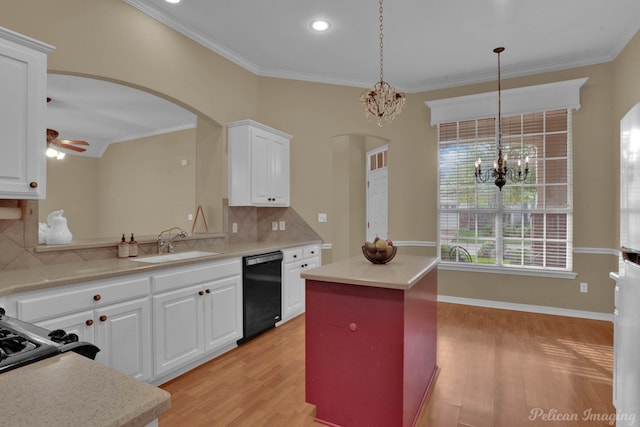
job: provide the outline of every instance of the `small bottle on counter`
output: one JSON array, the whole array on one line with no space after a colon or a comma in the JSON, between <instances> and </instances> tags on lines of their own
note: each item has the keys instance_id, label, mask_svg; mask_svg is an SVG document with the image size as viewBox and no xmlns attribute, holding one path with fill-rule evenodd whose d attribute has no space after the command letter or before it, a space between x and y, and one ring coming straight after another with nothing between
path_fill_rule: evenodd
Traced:
<instances>
[{"instance_id":1,"label":"small bottle on counter","mask_svg":"<svg viewBox=\"0 0 640 427\"><path fill-rule=\"evenodd\" d=\"M124 233L123 233L121 241L118 245L118 258L128 258L129 256L129 245L126 240L125 235Z\"/></svg>"},{"instance_id":2,"label":"small bottle on counter","mask_svg":"<svg viewBox=\"0 0 640 427\"><path fill-rule=\"evenodd\" d=\"M129 257L136 257L138 254L138 242L134 239L134 235L132 232L131 237L129 243L129 249L128 247L129 253Z\"/></svg>"}]
</instances>

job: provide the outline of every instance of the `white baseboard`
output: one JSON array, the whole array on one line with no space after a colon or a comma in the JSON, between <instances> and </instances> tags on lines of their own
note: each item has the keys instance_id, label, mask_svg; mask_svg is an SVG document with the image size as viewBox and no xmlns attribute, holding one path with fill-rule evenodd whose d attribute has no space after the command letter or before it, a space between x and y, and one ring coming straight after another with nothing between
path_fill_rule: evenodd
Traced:
<instances>
[{"instance_id":1,"label":"white baseboard","mask_svg":"<svg viewBox=\"0 0 640 427\"><path fill-rule=\"evenodd\" d=\"M546 306L542 306L486 300L449 296L445 295L438 295L437 301L443 302L468 305L500 309L512 310L545 314L573 317L597 320L609 321L613 321L613 314L597 312L577 310Z\"/></svg>"}]
</instances>

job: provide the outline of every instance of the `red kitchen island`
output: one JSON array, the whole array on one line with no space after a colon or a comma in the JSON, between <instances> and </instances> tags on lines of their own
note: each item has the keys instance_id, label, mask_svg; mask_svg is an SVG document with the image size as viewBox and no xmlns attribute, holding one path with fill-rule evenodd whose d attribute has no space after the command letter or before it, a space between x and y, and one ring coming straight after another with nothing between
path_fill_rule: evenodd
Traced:
<instances>
[{"instance_id":1,"label":"red kitchen island","mask_svg":"<svg viewBox=\"0 0 640 427\"><path fill-rule=\"evenodd\" d=\"M306 401L316 406L316 421L326 425L349 427L366 426L407 427L415 424L436 372L437 304L437 258L397 255L389 264L373 264L360 256L304 271L301 276L306 279Z\"/></svg>"}]
</instances>

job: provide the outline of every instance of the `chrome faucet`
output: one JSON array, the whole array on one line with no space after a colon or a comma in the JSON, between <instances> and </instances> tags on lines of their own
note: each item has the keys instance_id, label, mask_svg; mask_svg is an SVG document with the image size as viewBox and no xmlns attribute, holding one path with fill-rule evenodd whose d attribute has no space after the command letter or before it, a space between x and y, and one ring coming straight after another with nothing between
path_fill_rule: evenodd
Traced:
<instances>
[{"instance_id":1,"label":"chrome faucet","mask_svg":"<svg viewBox=\"0 0 640 427\"><path fill-rule=\"evenodd\" d=\"M172 227L172 228L162 231L158 236L157 242L158 254L163 254L166 246L168 253L173 253L176 244L172 242L179 238L185 238L188 234L183 230L179 227ZM165 241L162 236L165 233L169 233L175 230L179 232L172 237L170 236L169 240Z\"/></svg>"}]
</instances>

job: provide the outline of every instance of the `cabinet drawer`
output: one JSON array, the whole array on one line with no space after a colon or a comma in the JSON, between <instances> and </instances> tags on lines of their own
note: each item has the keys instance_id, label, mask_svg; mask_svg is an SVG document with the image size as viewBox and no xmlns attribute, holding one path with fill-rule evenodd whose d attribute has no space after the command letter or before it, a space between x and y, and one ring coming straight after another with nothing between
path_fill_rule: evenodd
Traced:
<instances>
[{"instance_id":1,"label":"cabinet drawer","mask_svg":"<svg viewBox=\"0 0 640 427\"><path fill-rule=\"evenodd\" d=\"M154 274L151 279L152 287L152 293L159 293L171 290L233 276L241 275L242 272L240 259L233 259L225 261L221 261L213 263L202 264L191 267L178 269L173 269L164 273Z\"/></svg>"},{"instance_id":2,"label":"cabinet drawer","mask_svg":"<svg viewBox=\"0 0 640 427\"><path fill-rule=\"evenodd\" d=\"M113 282L91 282L90 284L76 285L71 288L65 288L65 290L54 290L44 293L40 293L36 296L17 299L17 317L28 322L33 322L74 312L102 306L103 305L149 295L149 279L145 277L130 278Z\"/></svg>"},{"instance_id":3,"label":"cabinet drawer","mask_svg":"<svg viewBox=\"0 0 640 427\"><path fill-rule=\"evenodd\" d=\"M303 257L303 249L301 248L294 248L296 249L291 249L283 250L283 259L285 263L297 261L301 260Z\"/></svg>"},{"instance_id":4,"label":"cabinet drawer","mask_svg":"<svg viewBox=\"0 0 640 427\"><path fill-rule=\"evenodd\" d=\"M320 247L318 246L308 246L310 247L305 247L303 250L303 256L305 259L308 258L315 257L319 256L320 252Z\"/></svg>"}]
</instances>

